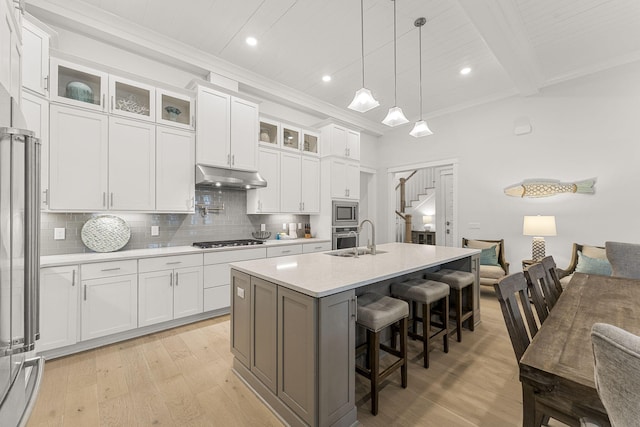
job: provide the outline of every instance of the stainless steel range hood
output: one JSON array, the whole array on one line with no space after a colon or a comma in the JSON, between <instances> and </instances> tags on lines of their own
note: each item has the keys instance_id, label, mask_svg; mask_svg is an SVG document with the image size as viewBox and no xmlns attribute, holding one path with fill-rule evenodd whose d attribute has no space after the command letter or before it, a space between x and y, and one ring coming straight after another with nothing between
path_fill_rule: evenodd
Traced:
<instances>
[{"instance_id":1,"label":"stainless steel range hood","mask_svg":"<svg viewBox=\"0 0 640 427\"><path fill-rule=\"evenodd\" d=\"M267 186L267 181L262 178L258 172L252 172L216 167L199 164L196 167L196 186L205 186L218 188L247 189L259 188Z\"/></svg>"}]
</instances>

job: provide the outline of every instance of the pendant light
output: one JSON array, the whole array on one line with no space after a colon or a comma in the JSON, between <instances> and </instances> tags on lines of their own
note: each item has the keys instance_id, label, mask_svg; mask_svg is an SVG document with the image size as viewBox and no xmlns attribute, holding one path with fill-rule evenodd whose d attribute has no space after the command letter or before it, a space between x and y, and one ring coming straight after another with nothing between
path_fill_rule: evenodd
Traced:
<instances>
[{"instance_id":1,"label":"pendant light","mask_svg":"<svg viewBox=\"0 0 640 427\"><path fill-rule=\"evenodd\" d=\"M361 49L362 71L362 88L357 91L352 101L347 108L363 113L366 112L380 105L379 103L374 97L369 89L365 88L364 81L364 33L363 10L363 0L361 0Z\"/></svg>"},{"instance_id":2,"label":"pendant light","mask_svg":"<svg viewBox=\"0 0 640 427\"><path fill-rule=\"evenodd\" d=\"M382 123L388 126L393 127L403 124L408 123L408 120L402 111L401 107L397 107L397 55L396 51L397 47L396 20L396 0L391 0L394 4L394 106L390 108L387 115Z\"/></svg>"},{"instance_id":3,"label":"pendant light","mask_svg":"<svg viewBox=\"0 0 640 427\"><path fill-rule=\"evenodd\" d=\"M422 26L426 23L426 19L422 17L415 20L414 24L419 30L419 56L420 60L419 69L419 89L420 111L420 120L415 123L414 127L410 133L410 135L417 138L420 137L432 135L433 133L429 128L426 122L422 118L422 103L423 105L422 96L422 60L421 55L422 51L421 42L422 38L421 33Z\"/></svg>"}]
</instances>

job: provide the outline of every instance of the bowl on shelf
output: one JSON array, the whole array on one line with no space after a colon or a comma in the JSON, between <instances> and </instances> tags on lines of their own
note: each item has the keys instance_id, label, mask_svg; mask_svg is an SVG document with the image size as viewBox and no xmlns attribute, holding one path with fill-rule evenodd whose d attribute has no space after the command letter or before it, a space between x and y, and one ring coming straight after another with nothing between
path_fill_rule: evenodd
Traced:
<instances>
[{"instance_id":1,"label":"bowl on shelf","mask_svg":"<svg viewBox=\"0 0 640 427\"><path fill-rule=\"evenodd\" d=\"M180 116L181 112L177 107L171 106L167 106L166 105L165 110L168 114L168 116L169 120L173 121L177 121L178 116L179 114Z\"/></svg>"},{"instance_id":2,"label":"bowl on shelf","mask_svg":"<svg viewBox=\"0 0 640 427\"><path fill-rule=\"evenodd\" d=\"M85 102L94 103L93 93L92 89L86 84L82 82L76 81L70 81L66 86L65 97Z\"/></svg>"},{"instance_id":3,"label":"bowl on shelf","mask_svg":"<svg viewBox=\"0 0 640 427\"><path fill-rule=\"evenodd\" d=\"M252 232L252 236L256 239L261 240L267 240L271 236L271 232L267 231L259 231L257 232Z\"/></svg>"}]
</instances>

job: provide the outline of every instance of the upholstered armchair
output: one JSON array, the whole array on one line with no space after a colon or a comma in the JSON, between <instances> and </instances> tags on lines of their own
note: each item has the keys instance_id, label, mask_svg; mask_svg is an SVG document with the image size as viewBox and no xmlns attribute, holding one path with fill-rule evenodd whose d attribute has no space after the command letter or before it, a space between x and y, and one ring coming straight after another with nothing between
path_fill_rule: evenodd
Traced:
<instances>
[{"instance_id":1,"label":"upholstered armchair","mask_svg":"<svg viewBox=\"0 0 640 427\"><path fill-rule=\"evenodd\" d=\"M557 268L558 276L564 289L571 279L574 272L578 272L590 274L611 275L611 267L607 259L605 247L585 245L573 243L572 250L572 256L569 265L566 269Z\"/></svg>"},{"instance_id":2,"label":"upholstered armchair","mask_svg":"<svg viewBox=\"0 0 640 427\"><path fill-rule=\"evenodd\" d=\"M504 240L483 240L462 238L462 247L482 250L480 261L480 269L479 273L481 285L492 286L498 282L502 278L509 274L509 263L505 260Z\"/></svg>"}]
</instances>

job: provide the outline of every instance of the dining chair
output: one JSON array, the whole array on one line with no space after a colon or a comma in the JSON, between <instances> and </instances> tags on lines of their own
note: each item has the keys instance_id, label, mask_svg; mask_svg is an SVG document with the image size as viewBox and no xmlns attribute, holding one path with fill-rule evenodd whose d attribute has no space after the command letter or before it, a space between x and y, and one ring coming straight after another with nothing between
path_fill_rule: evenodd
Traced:
<instances>
[{"instance_id":1,"label":"dining chair","mask_svg":"<svg viewBox=\"0 0 640 427\"><path fill-rule=\"evenodd\" d=\"M640 337L610 324L594 323L591 332L591 337L595 362L594 376L599 396L608 414L612 427L633 426L638 425L640 418L640 360Z\"/></svg>"},{"instance_id":2,"label":"dining chair","mask_svg":"<svg viewBox=\"0 0 640 427\"><path fill-rule=\"evenodd\" d=\"M518 363L535 335L537 334L539 327L534 316L529 300L528 289L528 282L523 271L510 275L500 280L494 286L495 292L499 301L505 322ZM550 403L545 401L536 395L535 406L535 416L537 425L547 425L549 420L549 415L545 414L544 408L553 407ZM522 314L523 313L526 320L526 325ZM525 391L523 387L523 401Z\"/></svg>"},{"instance_id":3,"label":"dining chair","mask_svg":"<svg viewBox=\"0 0 640 427\"><path fill-rule=\"evenodd\" d=\"M524 273L527 281L529 292L539 320L542 325L546 319L550 310L545 299L545 295L548 291L544 290L547 286L547 279L544 267L541 263L535 263L528 268Z\"/></svg>"},{"instance_id":4,"label":"dining chair","mask_svg":"<svg viewBox=\"0 0 640 427\"><path fill-rule=\"evenodd\" d=\"M636 279L640 279L640 244L636 244L617 242L605 242L606 256L611 264L612 272L612 276Z\"/></svg>"},{"instance_id":5,"label":"dining chair","mask_svg":"<svg viewBox=\"0 0 640 427\"><path fill-rule=\"evenodd\" d=\"M552 256L545 256L540 262L544 269L546 277L545 283L547 287L550 296L549 301L551 303L549 306L549 310L551 310L559 298L563 291L563 288L560 281L555 262Z\"/></svg>"}]
</instances>

